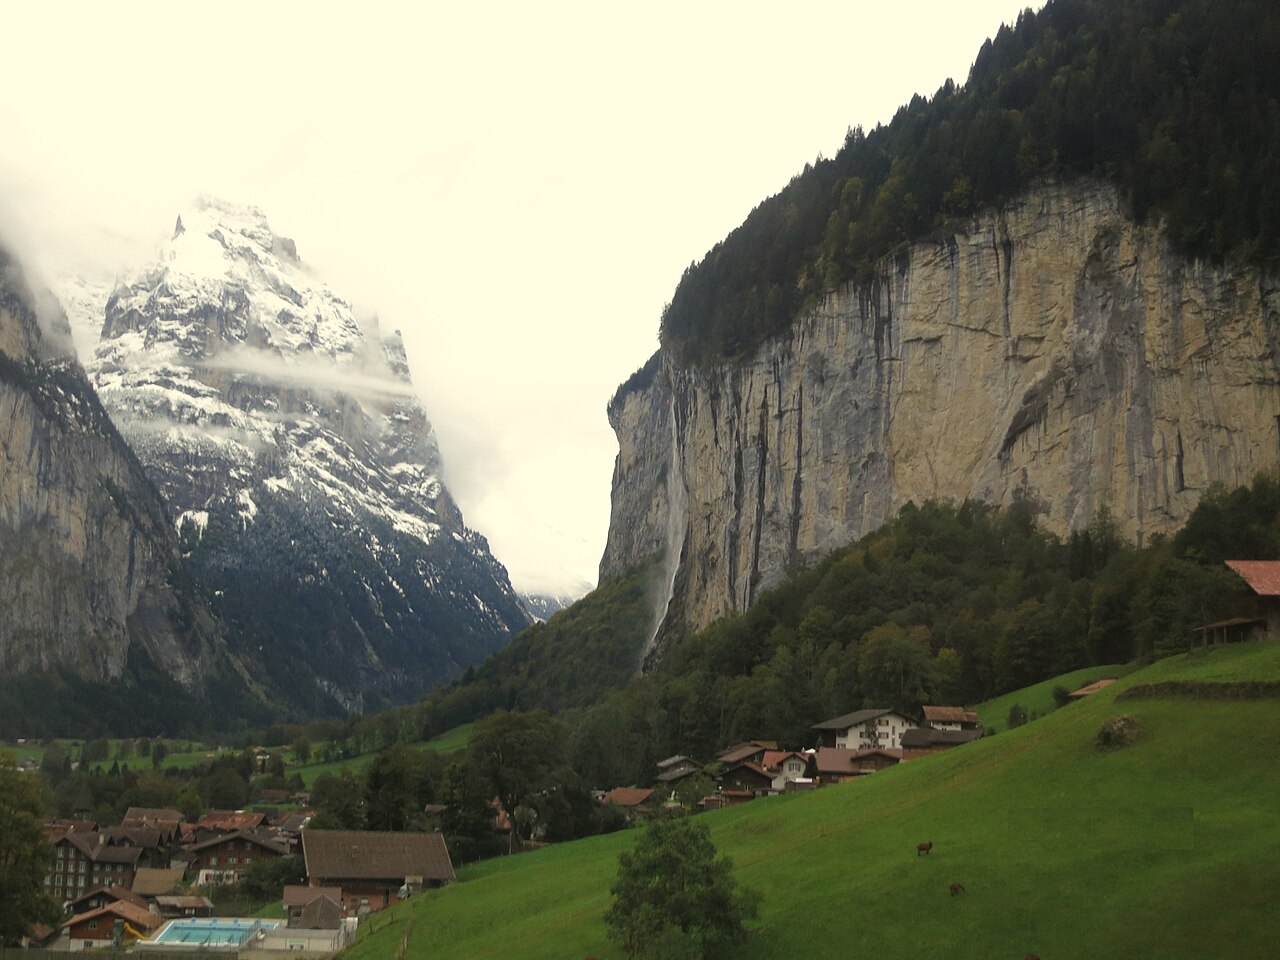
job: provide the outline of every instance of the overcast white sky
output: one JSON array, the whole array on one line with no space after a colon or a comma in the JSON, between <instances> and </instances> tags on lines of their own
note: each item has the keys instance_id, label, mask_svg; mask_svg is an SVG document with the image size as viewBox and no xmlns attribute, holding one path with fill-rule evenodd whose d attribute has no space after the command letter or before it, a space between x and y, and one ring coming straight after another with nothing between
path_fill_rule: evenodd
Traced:
<instances>
[{"instance_id":1,"label":"overcast white sky","mask_svg":"<svg viewBox=\"0 0 1280 960\"><path fill-rule=\"evenodd\" d=\"M44 273L146 255L195 195L205 191L263 207L276 233L295 238L300 255L345 294L404 334L414 377L439 436L449 483L469 525L485 533L519 589L555 589L594 579L607 527L615 441L603 411L615 387L656 349L658 318L682 271L818 154L833 155L850 125L884 123L915 91L931 95L948 76L962 82L982 41L1027 4L1006 0L780 3L366 3L6 4L0 89L0 227Z\"/></svg>"}]
</instances>

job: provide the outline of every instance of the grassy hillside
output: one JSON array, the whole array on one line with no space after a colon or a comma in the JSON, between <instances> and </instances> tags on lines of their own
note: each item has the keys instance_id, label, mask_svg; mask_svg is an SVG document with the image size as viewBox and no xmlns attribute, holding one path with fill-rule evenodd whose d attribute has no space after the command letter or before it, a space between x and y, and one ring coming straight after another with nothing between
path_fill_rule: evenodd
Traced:
<instances>
[{"instance_id":1,"label":"grassy hillside","mask_svg":"<svg viewBox=\"0 0 1280 960\"><path fill-rule=\"evenodd\" d=\"M376 753L370 752L340 760L312 763L290 768L287 772L301 775L307 787L312 787L317 777L324 773L338 774L345 770L359 773L375 758ZM430 749L443 755L457 752L466 746L473 724L465 724L449 730L427 741L410 744L414 749Z\"/></svg>"},{"instance_id":2,"label":"grassy hillside","mask_svg":"<svg viewBox=\"0 0 1280 960\"><path fill-rule=\"evenodd\" d=\"M1138 668L1137 663L1090 667L1074 670L987 701L974 708L986 729L995 732L1007 729L1008 711L1015 703L1026 709L1028 716L1047 714L1057 707L1053 694L1055 687L1062 686L1070 692L1102 678L1126 676Z\"/></svg>"},{"instance_id":3,"label":"grassy hillside","mask_svg":"<svg viewBox=\"0 0 1280 960\"><path fill-rule=\"evenodd\" d=\"M1134 673L1098 695L999 736L812 794L767 799L706 816L719 847L736 861L740 882L760 889L764 898L756 929L738 957L793 958L801 941L805 957L949 958L1052 957L1124 958L1272 958L1280 938L1280 834L1274 827L1274 797L1280 794L1280 701L1114 700L1119 692L1135 684L1167 679L1280 679L1280 645L1272 642L1175 657ZM352 952L352 960L394 956L411 908L418 916L408 939L408 958L619 958L602 923L618 853L636 841L634 831L467 867L456 885L385 913ZM1138 718L1139 738L1131 747L1101 752L1093 740L1103 721L1122 712ZM917 858L914 845L928 839L936 844L932 855ZM967 888L959 897L948 894L953 881Z\"/></svg>"}]
</instances>

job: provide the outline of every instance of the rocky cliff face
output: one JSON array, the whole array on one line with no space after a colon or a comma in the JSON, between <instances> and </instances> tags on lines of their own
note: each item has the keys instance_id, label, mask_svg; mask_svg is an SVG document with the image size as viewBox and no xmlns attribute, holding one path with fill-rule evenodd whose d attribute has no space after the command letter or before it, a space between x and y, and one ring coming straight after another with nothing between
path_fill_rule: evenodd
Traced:
<instances>
[{"instance_id":1,"label":"rocky cliff face","mask_svg":"<svg viewBox=\"0 0 1280 960\"><path fill-rule=\"evenodd\" d=\"M416 695L484 658L530 621L482 536L469 529L440 477L441 461L433 430L414 392L400 336L382 334L375 317L363 317L299 261L293 242L275 235L260 211L205 199L183 214L155 262L95 300L80 283L62 297L83 309L80 323L101 333L86 367L112 417L165 498L185 554L228 624L232 647L281 700L305 711L367 709Z\"/></svg>"},{"instance_id":2,"label":"rocky cliff face","mask_svg":"<svg viewBox=\"0 0 1280 960\"><path fill-rule=\"evenodd\" d=\"M119 681L131 659L144 653L154 665L187 688L196 687L222 649L217 624L189 588L174 534L155 490L109 420L78 362L38 323L35 298L14 260L0 249L0 674L6 681L24 673L64 669L87 681Z\"/></svg>"},{"instance_id":3,"label":"rocky cliff face","mask_svg":"<svg viewBox=\"0 0 1280 960\"><path fill-rule=\"evenodd\" d=\"M963 233L914 245L882 263L873 282L838 288L788 332L740 363L703 370L680 369L661 352L654 374L619 392L608 410L620 444L613 489L613 514L600 577L608 577L639 557L666 549L673 597L658 641L748 605L789 570L875 529L909 500L970 498L1030 507L1045 527L1060 534L1084 525L1106 507L1132 539L1175 530L1210 483L1236 485L1280 464L1280 277L1186 261L1172 253L1157 227L1132 224L1109 186L1085 182L1041 187L970 222Z\"/></svg>"}]
</instances>

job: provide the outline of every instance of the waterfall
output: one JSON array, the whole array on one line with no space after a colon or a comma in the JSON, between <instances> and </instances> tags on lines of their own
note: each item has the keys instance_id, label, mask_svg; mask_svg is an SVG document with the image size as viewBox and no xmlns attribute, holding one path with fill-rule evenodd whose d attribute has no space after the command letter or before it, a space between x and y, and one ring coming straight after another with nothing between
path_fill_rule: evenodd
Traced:
<instances>
[{"instance_id":1,"label":"waterfall","mask_svg":"<svg viewBox=\"0 0 1280 960\"><path fill-rule=\"evenodd\" d=\"M665 588L653 611L653 624L640 659L641 668L646 663L654 649L658 635L666 617L674 592L674 584L682 561L687 517L687 493L683 470L674 397L672 397L670 410L671 454L666 477L667 515L664 548L661 571Z\"/></svg>"}]
</instances>

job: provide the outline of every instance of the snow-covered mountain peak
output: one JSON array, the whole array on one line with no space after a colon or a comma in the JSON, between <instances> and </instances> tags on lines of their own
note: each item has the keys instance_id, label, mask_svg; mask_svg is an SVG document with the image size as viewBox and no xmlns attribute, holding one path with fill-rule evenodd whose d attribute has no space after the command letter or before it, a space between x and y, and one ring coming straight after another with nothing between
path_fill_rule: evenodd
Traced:
<instances>
[{"instance_id":1,"label":"snow-covered mountain peak","mask_svg":"<svg viewBox=\"0 0 1280 960\"><path fill-rule=\"evenodd\" d=\"M360 702L360 676L374 677L385 690L418 691L424 678L453 676L528 622L501 566L489 553L484 537L468 529L441 478L441 459L433 429L415 394L400 334L383 335L376 317L358 318L350 303L299 261L293 243L275 235L261 210L204 197L182 212L152 261L110 289L82 279L64 283L64 299L83 340L101 332L85 364L99 395L166 501L192 565L223 591L229 615L257 621L260 603L303 601L314 626L337 638L332 669L318 672L324 692L345 704ZM285 645L297 643L295 624L286 617L269 630Z\"/></svg>"}]
</instances>

